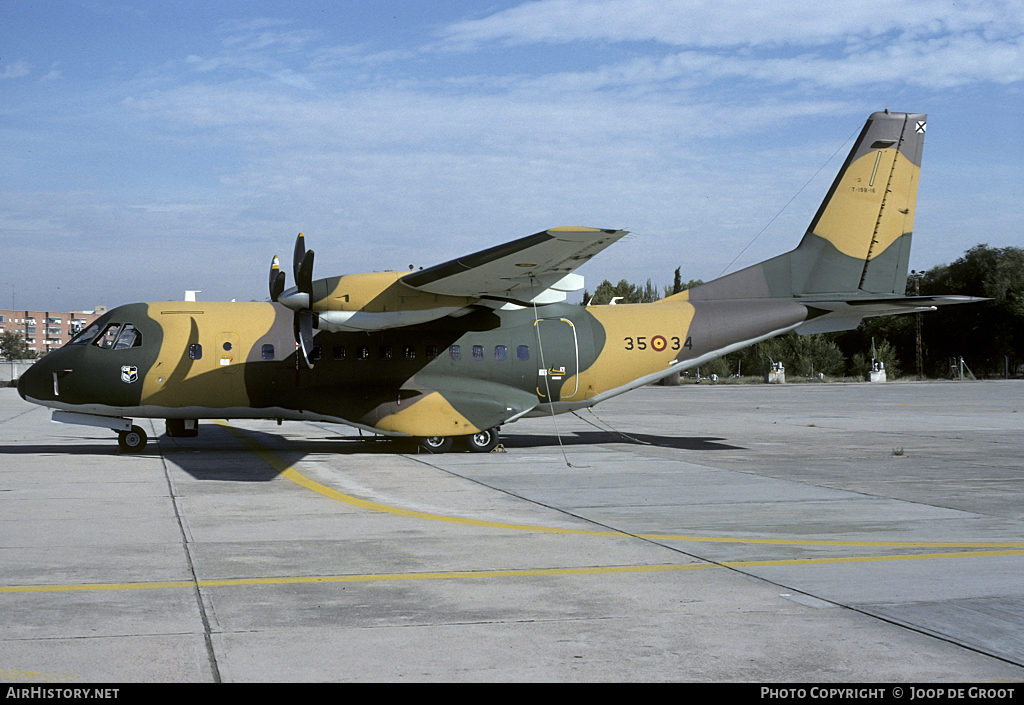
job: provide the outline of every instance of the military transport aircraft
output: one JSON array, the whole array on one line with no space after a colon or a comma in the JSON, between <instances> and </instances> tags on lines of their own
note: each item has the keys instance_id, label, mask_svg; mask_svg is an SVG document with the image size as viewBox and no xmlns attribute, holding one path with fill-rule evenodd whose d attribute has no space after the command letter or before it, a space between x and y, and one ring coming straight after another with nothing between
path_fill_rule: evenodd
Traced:
<instances>
[{"instance_id":1,"label":"military transport aircraft","mask_svg":"<svg viewBox=\"0 0 1024 705\"><path fill-rule=\"evenodd\" d=\"M621 230L561 226L418 271L362 273L313 280L313 254L298 235L293 254L294 287L287 289L277 256L271 261L269 303L156 302L125 305L109 311L65 346L46 355L21 377L18 391L27 401L53 408L53 420L115 429L122 451L141 452L148 438L132 417L165 419L168 436L196 436L199 419L243 418L337 422L386 436L413 437L427 451L446 452L456 439L470 451L485 452L497 446L499 427L521 418L579 410L766 339L795 330L804 333L851 329L867 316L932 310L939 304L971 302L971 297L904 296L926 121L925 114L873 113L796 249L652 304L582 306L566 303L566 293L583 288L583 278L573 271L627 233Z\"/></svg>"}]
</instances>

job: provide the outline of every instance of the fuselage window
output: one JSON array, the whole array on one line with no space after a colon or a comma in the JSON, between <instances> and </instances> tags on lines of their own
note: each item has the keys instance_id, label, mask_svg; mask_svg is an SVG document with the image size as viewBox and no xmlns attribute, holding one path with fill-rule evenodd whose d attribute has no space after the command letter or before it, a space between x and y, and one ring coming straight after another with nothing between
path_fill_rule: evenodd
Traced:
<instances>
[{"instance_id":1,"label":"fuselage window","mask_svg":"<svg viewBox=\"0 0 1024 705\"><path fill-rule=\"evenodd\" d=\"M333 348L333 358L336 360L344 360L346 356L346 350L344 346L339 345L335 345Z\"/></svg>"},{"instance_id":2,"label":"fuselage window","mask_svg":"<svg viewBox=\"0 0 1024 705\"><path fill-rule=\"evenodd\" d=\"M520 345L517 349L517 359L521 361L525 361L529 360L530 356L529 350L529 346L525 345Z\"/></svg>"},{"instance_id":3,"label":"fuselage window","mask_svg":"<svg viewBox=\"0 0 1024 705\"><path fill-rule=\"evenodd\" d=\"M383 345L379 347L379 358L383 360L389 360L393 358L393 351L392 346Z\"/></svg>"},{"instance_id":4,"label":"fuselage window","mask_svg":"<svg viewBox=\"0 0 1024 705\"><path fill-rule=\"evenodd\" d=\"M439 350L438 346L434 345L426 345L426 356L428 360L432 360L436 359L439 355Z\"/></svg>"},{"instance_id":5,"label":"fuselage window","mask_svg":"<svg viewBox=\"0 0 1024 705\"><path fill-rule=\"evenodd\" d=\"M275 355L275 350L273 344L263 344L261 354L263 360L273 360Z\"/></svg>"},{"instance_id":6,"label":"fuselage window","mask_svg":"<svg viewBox=\"0 0 1024 705\"><path fill-rule=\"evenodd\" d=\"M357 349L357 360L367 360L369 357L369 346L359 346Z\"/></svg>"},{"instance_id":7,"label":"fuselage window","mask_svg":"<svg viewBox=\"0 0 1024 705\"><path fill-rule=\"evenodd\" d=\"M494 358L497 361L503 361L507 359L507 350L506 346L500 345L496 346L495 345Z\"/></svg>"},{"instance_id":8,"label":"fuselage window","mask_svg":"<svg viewBox=\"0 0 1024 705\"><path fill-rule=\"evenodd\" d=\"M310 355L310 360L311 362L320 360L322 356L322 349L320 345L313 345Z\"/></svg>"},{"instance_id":9,"label":"fuselage window","mask_svg":"<svg viewBox=\"0 0 1024 705\"><path fill-rule=\"evenodd\" d=\"M472 345L472 355L474 360L483 360L484 356L484 347L481 345Z\"/></svg>"},{"instance_id":10,"label":"fuselage window","mask_svg":"<svg viewBox=\"0 0 1024 705\"><path fill-rule=\"evenodd\" d=\"M189 344L188 353L189 359L194 360L198 360L202 358L202 345L197 343Z\"/></svg>"},{"instance_id":11,"label":"fuselage window","mask_svg":"<svg viewBox=\"0 0 1024 705\"><path fill-rule=\"evenodd\" d=\"M449 356L451 360L456 361L461 360L461 346L457 345L452 345L449 349Z\"/></svg>"},{"instance_id":12,"label":"fuselage window","mask_svg":"<svg viewBox=\"0 0 1024 705\"><path fill-rule=\"evenodd\" d=\"M140 347L142 344L142 333L132 324L126 323L123 327L114 344L112 349L119 350L134 347Z\"/></svg>"},{"instance_id":13,"label":"fuselage window","mask_svg":"<svg viewBox=\"0 0 1024 705\"><path fill-rule=\"evenodd\" d=\"M416 350L415 346L410 345L406 345L403 349L403 356L405 360L416 360Z\"/></svg>"},{"instance_id":14,"label":"fuselage window","mask_svg":"<svg viewBox=\"0 0 1024 705\"><path fill-rule=\"evenodd\" d=\"M120 327L120 323L110 323L94 343L98 347L104 349L108 349L112 347L118 330Z\"/></svg>"}]
</instances>

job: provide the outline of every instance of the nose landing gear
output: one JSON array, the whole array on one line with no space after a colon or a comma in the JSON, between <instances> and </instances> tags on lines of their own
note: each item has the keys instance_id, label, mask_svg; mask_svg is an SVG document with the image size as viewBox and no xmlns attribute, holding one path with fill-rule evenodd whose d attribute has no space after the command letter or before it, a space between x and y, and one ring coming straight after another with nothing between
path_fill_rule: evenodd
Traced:
<instances>
[{"instance_id":1,"label":"nose landing gear","mask_svg":"<svg viewBox=\"0 0 1024 705\"><path fill-rule=\"evenodd\" d=\"M118 431L118 443L121 450L126 453L139 453L143 451L148 441L148 436L142 428L134 424L129 431Z\"/></svg>"}]
</instances>

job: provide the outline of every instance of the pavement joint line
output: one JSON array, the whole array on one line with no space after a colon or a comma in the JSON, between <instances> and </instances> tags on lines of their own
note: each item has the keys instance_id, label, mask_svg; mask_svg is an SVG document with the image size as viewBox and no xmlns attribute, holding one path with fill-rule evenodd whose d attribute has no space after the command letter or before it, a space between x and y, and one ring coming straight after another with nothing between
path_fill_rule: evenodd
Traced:
<instances>
[{"instance_id":1,"label":"pavement joint line","mask_svg":"<svg viewBox=\"0 0 1024 705\"><path fill-rule=\"evenodd\" d=\"M325 486L306 477L272 451L260 445L241 430L221 421L216 422L245 445L285 478L322 495L350 505L370 510L415 518L474 526L538 532L620 538L640 538L649 540L770 545L890 548L985 548L1024 549L1024 542L915 542L859 541L800 539L771 539L736 537L719 537L632 533L617 531L600 531L495 522L409 510L360 499Z\"/></svg>"}]
</instances>

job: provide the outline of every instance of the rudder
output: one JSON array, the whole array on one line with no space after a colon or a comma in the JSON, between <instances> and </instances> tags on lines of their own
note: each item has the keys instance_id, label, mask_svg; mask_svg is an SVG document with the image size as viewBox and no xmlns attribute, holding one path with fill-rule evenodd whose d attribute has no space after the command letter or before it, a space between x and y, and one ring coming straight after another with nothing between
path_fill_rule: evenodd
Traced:
<instances>
[{"instance_id":1,"label":"rudder","mask_svg":"<svg viewBox=\"0 0 1024 705\"><path fill-rule=\"evenodd\" d=\"M763 298L820 298L831 296L841 299L862 296L903 295L907 274L927 115L884 112L872 113L797 248L793 250L669 298L684 300Z\"/></svg>"}]
</instances>

